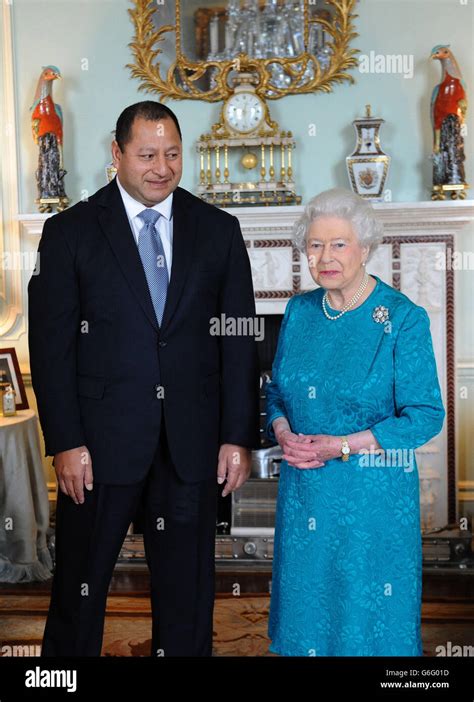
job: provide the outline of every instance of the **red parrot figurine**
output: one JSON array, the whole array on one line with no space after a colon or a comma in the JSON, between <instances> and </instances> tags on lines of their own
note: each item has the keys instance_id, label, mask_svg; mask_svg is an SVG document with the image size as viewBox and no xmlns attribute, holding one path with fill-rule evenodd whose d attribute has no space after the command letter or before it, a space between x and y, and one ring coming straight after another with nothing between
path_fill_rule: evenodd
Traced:
<instances>
[{"instance_id":1,"label":"red parrot figurine","mask_svg":"<svg viewBox=\"0 0 474 702\"><path fill-rule=\"evenodd\" d=\"M52 94L53 81L61 77L60 71L56 66L48 65L43 68L39 78L33 104L31 108L31 122L34 141L39 147L39 158L36 176L39 196L37 201L40 212L51 212L54 203L58 212L68 207L69 201L64 188L64 177L67 172L63 167L63 155L62 151L63 139L63 120L61 107L53 101Z\"/></svg>"},{"instance_id":2,"label":"red parrot figurine","mask_svg":"<svg viewBox=\"0 0 474 702\"><path fill-rule=\"evenodd\" d=\"M442 75L441 81L433 90L431 102L431 119L434 133L433 154L433 199L444 199L444 191L449 190L453 199L465 197L465 190L468 186L465 182L463 126L467 109L467 95L459 66L448 44L435 46L432 50L431 58L441 61ZM448 186L458 186L453 188Z\"/></svg>"}]
</instances>

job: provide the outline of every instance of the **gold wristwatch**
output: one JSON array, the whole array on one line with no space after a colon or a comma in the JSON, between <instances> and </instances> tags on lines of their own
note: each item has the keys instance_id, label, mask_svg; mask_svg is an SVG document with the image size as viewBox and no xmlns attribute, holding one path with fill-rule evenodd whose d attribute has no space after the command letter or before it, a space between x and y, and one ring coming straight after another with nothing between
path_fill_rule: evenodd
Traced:
<instances>
[{"instance_id":1,"label":"gold wristwatch","mask_svg":"<svg viewBox=\"0 0 474 702\"><path fill-rule=\"evenodd\" d=\"M348 462L351 451L349 444L347 440L347 437L343 436L342 438L341 436L342 441L341 446L341 457L342 461Z\"/></svg>"}]
</instances>

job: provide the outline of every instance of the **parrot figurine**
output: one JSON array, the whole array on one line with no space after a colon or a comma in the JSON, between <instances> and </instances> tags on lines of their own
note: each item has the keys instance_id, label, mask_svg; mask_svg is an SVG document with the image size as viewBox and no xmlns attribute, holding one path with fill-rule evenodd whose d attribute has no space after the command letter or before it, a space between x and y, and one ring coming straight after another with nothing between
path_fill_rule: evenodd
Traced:
<instances>
[{"instance_id":1,"label":"parrot figurine","mask_svg":"<svg viewBox=\"0 0 474 702\"><path fill-rule=\"evenodd\" d=\"M61 77L60 71L56 66L49 65L43 67L39 78L33 103L30 109L32 113L31 122L33 138L39 149L38 167L36 175L39 196L37 201L40 212L52 212L52 204L56 204L57 211L61 211L68 206L69 200L66 196L63 179L67 172L63 167L63 117L61 107L53 101L52 92L53 81Z\"/></svg>"},{"instance_id":2,"label":"parrot figurine","mask_svg":"<svg viewBox=\"0 0 474 702\"><path fill-rule=\"evenodd\" d=\"M440 61L442 72L441 81L433 90L431 101L431 119L434 137L433 142L433 186L463 185L467 187L465 183L463 127L467 109L467 96L466 89L459 66L448 44L434 46L431 52L431 59ZM465 194L462 189L458 192L453 188L451 197L456 198L456 192L462 198Z\"/></svg>"}]
</instances>

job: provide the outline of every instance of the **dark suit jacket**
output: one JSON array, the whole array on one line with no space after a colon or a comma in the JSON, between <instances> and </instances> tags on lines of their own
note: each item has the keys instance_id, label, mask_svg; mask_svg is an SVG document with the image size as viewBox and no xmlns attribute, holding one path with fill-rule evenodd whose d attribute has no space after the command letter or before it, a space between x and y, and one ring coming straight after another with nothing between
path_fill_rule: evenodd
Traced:
<instances>
[{"instance_id":1,"label":"dark suit jacket","mask_svg":"<svg viewBox=\"0 0 474 702\"><path fill-rule=\"evenodd\" d=\"M254 317L255 307L249 259L237 219L178 187L173 194L173 252L171 277L161 329L157 323L139 254L115 180L88 199L47 220L39 246L37 266L29 284L29 343L32 380L48 455L83 445L90 450L95 481L111 484L131 484L145 478L158 444L162 410L164 414L171 455L179 476L187 483L215 476L219 444L228 443L254 448L259 442L258 399L258 367L256 343L251 336L214 336L209 333L211 317ZM159 399L162 386L165 399Z\"/></svg>"}]
</instances>

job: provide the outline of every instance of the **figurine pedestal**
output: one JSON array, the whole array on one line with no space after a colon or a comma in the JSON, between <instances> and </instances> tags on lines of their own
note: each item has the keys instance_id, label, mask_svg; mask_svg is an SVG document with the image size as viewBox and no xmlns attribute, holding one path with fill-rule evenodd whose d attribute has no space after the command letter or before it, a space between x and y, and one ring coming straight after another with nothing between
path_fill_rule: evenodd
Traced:
<instances>
[{"instance_id":1,"label":"figurine pedestal","mask_svg":"<svg viewBox=\"0 0 474 702\"><path fill-rule=\"evenodd\" d=\"M39 213L51 213L53 209L53 206L55 206L57 212L61 212L65 210L69 205L70 201L68 197L61 197L59 198L40 198L35 200L35 204L39 205L38 206Z\"/></svg>"},{"instance_id":2,"label":"figurine pedestal","mask_svg":"<svg viewBox=\"0 0 474 702\"><path fill-rule=\"evenodd\" d=\"M448 196L452 200L462 200L466 199L466 193L469 188L469 184L446 184L444 185L434 185L432 188L432 192L431 199L435 201L440 201L445 200Z\"/></svg>"}]
</instances>

